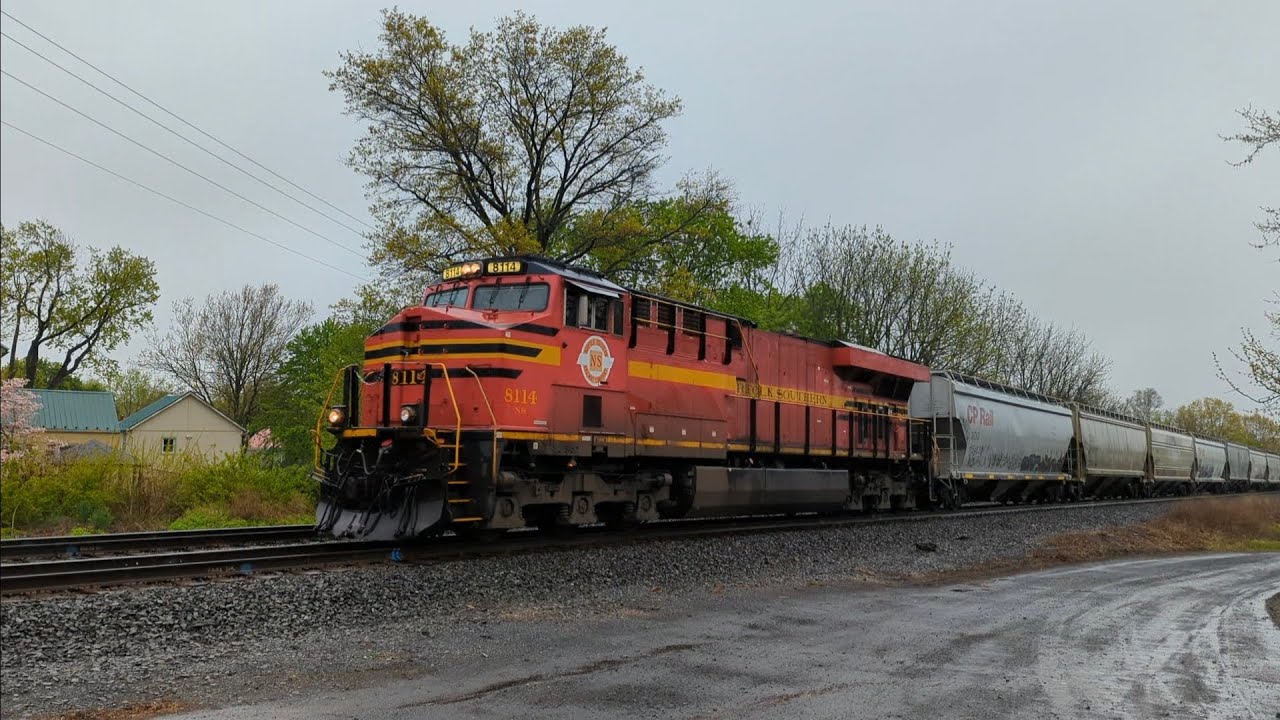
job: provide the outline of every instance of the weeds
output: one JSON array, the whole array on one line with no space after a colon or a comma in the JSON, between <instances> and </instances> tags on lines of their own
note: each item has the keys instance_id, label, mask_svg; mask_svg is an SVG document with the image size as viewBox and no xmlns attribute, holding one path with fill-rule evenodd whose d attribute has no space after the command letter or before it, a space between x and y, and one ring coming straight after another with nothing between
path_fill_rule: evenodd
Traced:
<instances>
[{"instance_id":1,"label":"weeds","mask_svg":"<svg viewBox=\"0 0 1280 720\"><path fill-rule=\"evenodd\" d=\"M36 457L10 458L0 470L0 526L5 537L31 533L102 532L110 530L177 529L310 522L315 490L304 467L277 467L252 454L231 455L217 461L195 455L163 456L141 458L110 454L59 463Z\"/></svg>"},{"instance_id":2,"label":"weeds","mask_svg":"<svg viewBox=\"0 0 1280 720\"><path fill-rule=\"evenodd\" d=\"M1280 497L1269 494L1225 498L1191 499L1179 503L1164 516L1137 526L1064 534L1052 539L1034 554L1039 558L1053 561L1074 562L1101 559L1123 555L1202 551L1280 551Z\"/></svg>"}]
</instances>

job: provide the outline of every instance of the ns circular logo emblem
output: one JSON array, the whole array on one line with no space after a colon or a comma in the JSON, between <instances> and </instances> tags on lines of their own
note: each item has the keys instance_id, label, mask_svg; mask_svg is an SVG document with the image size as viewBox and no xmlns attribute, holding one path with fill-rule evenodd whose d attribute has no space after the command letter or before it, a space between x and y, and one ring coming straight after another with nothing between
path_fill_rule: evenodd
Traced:
<instances>
[{"instance_id":1,"label":"ns circular logo emblem","mask_svg":"<svg viewBox=\"0 0 1280 720\"><path fill-rule=\"evenodd\" d=\"M599 336L594 335L587 338L582 347L578 360L584 379L592 386L598 386L607 381L614 361L609 348L605 340Z\"/></svg>"}]
</instances>

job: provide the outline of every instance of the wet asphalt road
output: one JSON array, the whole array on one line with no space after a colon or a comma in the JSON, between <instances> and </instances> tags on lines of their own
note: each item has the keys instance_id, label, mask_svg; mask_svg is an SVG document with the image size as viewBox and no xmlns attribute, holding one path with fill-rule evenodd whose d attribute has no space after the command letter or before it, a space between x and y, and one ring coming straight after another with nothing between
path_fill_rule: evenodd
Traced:
<instances>
[{"instance_id":1,"label":"wet asphalt road","mask_svg":"<svg viewBox=\"0 0 1280 720\"><path fill-rule=\"evenodd\" d=\"M1118 561L940 587L825 587L701 599L639 615L577 624L519 621L492 628L500 640L419 677L340 692L311 691L293 701L193 713L183 718L501 718L524 717L620 718L1036 718L1198 718L1258 720L1280 718L1280 631L1265 613L1264 599L1280 590L1280 553Z\"/></svg>"}]
</instances>

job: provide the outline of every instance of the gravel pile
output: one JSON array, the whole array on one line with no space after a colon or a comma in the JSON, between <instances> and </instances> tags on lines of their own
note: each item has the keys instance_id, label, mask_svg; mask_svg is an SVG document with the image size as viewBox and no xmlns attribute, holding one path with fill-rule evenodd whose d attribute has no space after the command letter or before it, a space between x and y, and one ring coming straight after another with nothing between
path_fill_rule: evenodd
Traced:
<instances>
[{"instance_id":1,"label":"gravel pile","mask_svg":"<svg viewBox=\"0 0 1280 720\"><path fill-rule=\"evenodd\" d=\"M765 586L798 585L923 574L1020 557L1057 533L1143 522L1166 512L1169 506L1164 504L1083 507L997 516L962 515L929 521L641 543L626 546L546 552L419 566L387 565L231 580L196 585L147 587L31 600L9 600L0 605L0 699L7 717L175 697L195 701L282 695L311 677L332 684L334 674L387 672L399 662L408 673L463 649L467 632L484 638L486 624L513 621L561 622L577 618L665 609L687 595L742 591Z\"/></svg>"}]
</instances>

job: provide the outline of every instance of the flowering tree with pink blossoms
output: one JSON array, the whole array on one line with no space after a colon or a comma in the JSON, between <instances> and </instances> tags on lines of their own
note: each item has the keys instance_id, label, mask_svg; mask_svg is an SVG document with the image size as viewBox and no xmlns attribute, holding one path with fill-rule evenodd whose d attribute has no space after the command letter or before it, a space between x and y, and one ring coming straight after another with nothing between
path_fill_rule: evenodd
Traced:
<instances>
[{"instance_id":1,"label":"flowering tree with pink blossoms","mask_svg":"<svg viewBox=\"0 0 1280 720\"><path fill-rule=\"evenodd\" d=\"M4 381L0 388L0 461L6 460L21 453L32 445L35 437L44 430L34 425L34 417L41 407L40 401L36 394L25 388L26 378L13 378Z\"/></svg>"}]
</instances>

